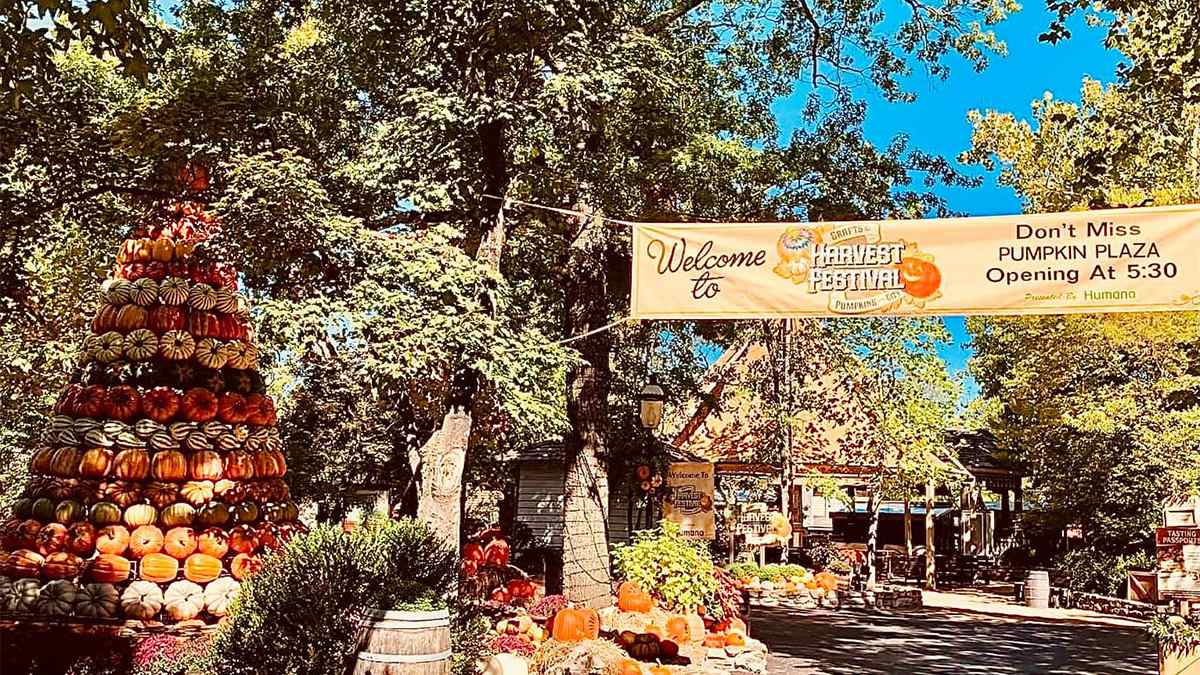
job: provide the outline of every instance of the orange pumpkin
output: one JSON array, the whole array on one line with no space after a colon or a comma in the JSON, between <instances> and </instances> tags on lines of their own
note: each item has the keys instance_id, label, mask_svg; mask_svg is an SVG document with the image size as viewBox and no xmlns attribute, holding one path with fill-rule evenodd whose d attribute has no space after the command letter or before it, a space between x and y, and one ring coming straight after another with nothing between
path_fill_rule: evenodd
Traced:
<instances>
[{"instance_id":1,"label":"orange pumpkin","mask_svg":"<svg viewBox=\"0 0 1200 675\"><path fill-rule=\"evenodd\" d=\"M661 665L652 665L649 669L650 675L671 675L670 669L665 666Z\"/></svg>"},{"instance_id":2,"label":"orange pumpkin","mask_svg":"<svg viewBox=\"0 0 1200 675\"><path fill-rule=\"evenodd\" d=\"M140 449L126 449L119 452L114 459L112 470L116 477L123 480L139 481L145 479L149 473L150 467L150 457L147 451Z\"/></svg>"},{"instance_id":3,"label":"orange pumpkin","mask_svg":"<svg viewBox=\"0 0 1200 675\"><path fill-rule=\"evenodd\" d=\"M247 480L255 477L255 460L252 454L240 450L229 453L226 457L224 471L226 477L233 480Z\"/></svg>"},{"instance_id":4,"label":"orange pumpkin","mask_svg":"<svg viewBox=\"0 0 1200 675\"><path fill-rule=\"evenodd\" d=\"M690 640L690 634L689 625L686 617L676 615L668 618L666 625L666 638L680 644L687 644Z\"/></svg>"},{"instance_id":5,"label":"orange pumpkin","mask_svg":"<svg viewBox=\"0 0 1200 675\"><path fill-rule=\"evenodd\" d=\"M707 648L724 648L725 644L725 637L721 634L713 634L711 633L706 635L703 642L703 646Z\"/></svg>"},{"instance_id":6,"label":"orange pumpkin","mask_svg":"<svg viewBox=\"0 0 1200 675\"><path fill-rule=\"evenodd\" d=\"M248 578L261 569L263 565L262 560L257 556L245 553L237 553L229 563L230 574L238 581L242 581Z\"/></svg>"},{"instance_id":7,"label":"orange pumpkin","mask_svg":"<svg viewBox=\"0 0 1200 675\"><path fill-rule=\"evenodd\" d=\"M79 475L86 478L100 478L108 475L112 467L114 456L113 450L102 447L92 447L85 451L81 459L79 467Z\"/></svg>"},{"instance_id":8,"label":"orange pumpkin","mask_svg":"<svg viewBox=\"0 0 1200 675\"><path fill-rule=\"evenodd\" d=\"M92 581L103 583L121 583L129 578L131 565L129 560L119 555L103 553L89 563L87 575Z\"/></svg>"},{"instance_id":9,"label":"orange pumpkin","mask_svg":"<svg viewBox=\"0 0 1200 675\"><path fill-rule=\"evenodd\" d=\"M130 536L129 547L129 554L136 559L157 553L162 550L164 542L164 536L161 530L153 525L143 525L136 528Z\"/></svg>"},{"instance_id":10,"label":"orange pumpkin","mask_svg":"<svg viewBox=\"0 0 1200 675\"><path fill-rule=\"evenodd\" d=\"M65 551L49 554L45 559L42 570L47 579L71 579L77 576L83 564L83 559L76 555Z\"/></svg>"},{"instance_id":11,"label":"orange pumpkin","mask_svg":"<svg viewBox=\"0 0 1200 675\"><path fill-rule=\"evenodd\" d=\"M738 631L744 634L748 634L748 628L745 622L740 618L735 617L730 620L729 630L734 631Z\"/></svg>"},{"instance_id":12,"label":"orange pumpkin","mask_svg":"<svg viewBox=\"0 0 1200 675\"><path fill-rule=\"evenodd\" d=\"M95 546L96 550L100 553L118 556L124 553L128 547L130 539L130 534L126 527L119 525L110 525L101 529L97 534Z\"/></svg>"},{"instance_id":13,"label":"orange pumpkin","mask_svg":"<svg viewBox=\"0 0 1200 675\"><path fill-rule=\"evenodd\" d=\"M741 633L735 632L729 632L724 637L724 646L744 646L746 643L745 638Z\"/></svg>"},{"instance_id":14,"label":"orange pumpkin","mask_svg":"<svg viewBox=\"0 0 1200 675\"><path fill-rule=\"evenodd\" d=\"M228 541L228 536L224 530L216 527L212 527L205 530L197 536L197 549L199 553L205 554L219 559L224 557L229 550Z\"/></svg>"},{"instance_id":15,"label":"orange pumpkin","mask_svg":"<svg viewBox=\"0 0 1200 675\"><path fill-rule=\"evenodd\" d=\"M553 623L552 638L560 642L580 642L586 640L597 639L599 635L600 622L598 614L594 609L582 608L567 608L559 611L554 618Z\"/></svg>"},{"instance_id":16,"label":"orange pumpkin","mask_svg":"<svg viewBox=\"0 0 1200 675\"><path fill-rule=\"evenodd\" d=\"M232 529L229 533L229 548L238 553L252 553L261 546L257 531L253 526L243 524Z\"/></svg>"},{"instance_id":17,"label":"orange pumpkin","mask_svg":"<svg viewBox=\"0 0 1200 675\"><path fill-rule=\"evenodd\" d=\"M192 479L198 481L211 480L215 481L221 478L224 469L224 465L218 452L210 450L202 450L192 454L190 461L190 475Z\"/></svg>"},{"instance_id":18,"label":"orange pumpkin","mask_svg":"<svg viewBox=\"0 0 1200 675\"><path fill-rule=\"evenodd\" d=\"M182 452L174 450L166 450L155 453L151 462L151 473L154 478L159 481L181 482L185 480L188 474L188 461Z\"/></svg>"},{"instance_id":19,"label":"orange pumpkin","mask_svg":"<svg viewBox=\"0 0 1200 675\"><path fill-rule=\"evenodd\" d=\"M191 527L174 527L164 534L163 550L170 556L179 560L185 560L194 553L198 544L196 534Z\"/></svg>"},{"instance_id":20,"label":"orange pumpkin","mask_svg":"<svg viewBox=\"0 0 1200 675\"><path fill-rule=\"evenodd\" d=\"M642 675L641 666L639 662L633 659L626 658L618 662L616 669L616 675Z\"/></svg>"},{"instance_id":21,"label":"orange pumpkin","mask_svg":"<svg viewBox=\"0 0 1200 675\"><path fill-rule=\"evenodd\" d=\"M184 564L184 575L187 580L203 584L214 580L220 575L222 568L221 562L218 558L202 553L194 553L188 556Z\"/></svg>"},{"instance_id":22,"label":"orange pumpkin","mask_svg":"<svg viewBox=\"0 0 1200 675\"><path fill-rule=\"evenodd\" d=\"M78 449L74 447L60 447L54 451L50 466L50 474L62 477L72 477L76 472L81 459L81 455Z\"/></svg>"},{"instance_id":23,"label":"orange pumpkin","mask_svg":"<svg viewBox=\"0 0 1200 675\"><path fill-rule=\"evenodd\" d=\"M623 611L645 613L653 609L654 603L653 599L635 582L627 581L621 584L618 589L618 608Z\"/></svg>"},{"instance_id":24,"label":"orange pumpkin","mask_svg":"<svg viewBox=\"0 0 1200 675\"><path fill-rule=\"evenodd\" d=\"M142 559L139 566L141 579L157 583L165 583L175 580L179 569L178 560L162 553L151 553Z\"/></svg>"}]
</instances>

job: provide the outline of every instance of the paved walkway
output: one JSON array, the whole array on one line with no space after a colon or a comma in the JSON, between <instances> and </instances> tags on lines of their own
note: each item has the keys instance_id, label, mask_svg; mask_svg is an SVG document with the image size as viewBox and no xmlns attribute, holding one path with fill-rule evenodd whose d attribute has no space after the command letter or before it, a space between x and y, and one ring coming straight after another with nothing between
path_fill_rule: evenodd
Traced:
<instances>
[{"instance_id":1,"label":"paved walkway","mask_svg":"<svg viewBox=\"0 0 1200 675\"><path fill-rule=\"evenodd\" d=\"M798 611L756 607L751 616L751 634L767 643L772 653L769 665L772 674L827 675L864 675L905 674L920 675L1037 673L1083 675L1140 675L1158 672L1154 645L1136 622L1065 610L1041 610L1045 616L1029 616L1023 607L940 592L928 598L930 606L920 610L882 614L850 609Z\"/></svg>"}]
</instances>

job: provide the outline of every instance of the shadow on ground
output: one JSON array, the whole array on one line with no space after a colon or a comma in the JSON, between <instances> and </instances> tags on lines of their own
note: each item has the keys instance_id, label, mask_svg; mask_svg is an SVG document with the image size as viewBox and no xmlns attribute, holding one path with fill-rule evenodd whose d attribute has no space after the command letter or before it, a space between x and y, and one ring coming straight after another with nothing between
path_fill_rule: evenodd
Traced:
<instances>
[{"instance_id":1,"label":"shadow on ground","mask_svg":"<svg viewBox=\"0 0 1200 675\"><path fill-rule=\"evenodd\" d=\"M942 675L946 674L993 675L1019 673L1122 675L1141 675L1158 672L1155 647L1142 630L1075 622L1042 622L931 608L903 613L877 614L854 610L797 612L773 608L756 608L751 615L751 633L768 645L772 653L769 667L772 673L797 673L807 675L870 675L885 674Z\"/></svg>"}]
</instances>

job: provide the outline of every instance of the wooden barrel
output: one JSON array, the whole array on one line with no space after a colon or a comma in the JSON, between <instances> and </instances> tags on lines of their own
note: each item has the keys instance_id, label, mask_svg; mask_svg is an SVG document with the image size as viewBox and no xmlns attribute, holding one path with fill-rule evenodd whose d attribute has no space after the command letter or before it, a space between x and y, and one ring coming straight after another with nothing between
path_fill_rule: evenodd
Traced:
<instances>
[{"instance_id":1,"label":"wooden barrel","mask_svg":"<svg viewBox=\"0 0 1200 675\"><path fill-rule=\"evenodd\" d=\"M1050 586L1048 572L1044 570L1030 570L1027 574L1025 584L1025 601L1027 606L1033 608L1046 608L1049 606Z\"/></svg>"},{"instance_id":2,"label":"wooden barrel","mask_svg":"<svg viewBox=\"0 0 1200 675\"><path fill-rule=\"evenodd\" d=\"M352 675L447 675L450 671L451 645L449 610L421 611L393 611L370 609L365 613L362 633Z\"/></svg>"}]
</instances>

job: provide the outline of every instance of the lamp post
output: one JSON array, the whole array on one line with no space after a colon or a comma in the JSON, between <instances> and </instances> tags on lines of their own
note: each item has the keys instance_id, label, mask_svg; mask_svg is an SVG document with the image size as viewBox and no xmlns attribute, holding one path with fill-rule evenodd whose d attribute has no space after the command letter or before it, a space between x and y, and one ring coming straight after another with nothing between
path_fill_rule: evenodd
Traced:
<instances>
[{"instance_id":1,"label":"lamp post","mask_svg":"<svg viewBox=\"0 0 1200 675\"><path fill-rule=\"evenodd\" d=\"M652 374L637 396L639 404L639 420L643 430L651 442L653 439L653 431L660 423L662 419L665 401L665 391ZM647 521L645 527L649 527L654 520L654 498L648 498L645 512ZM652 443L648 442L645 451L648 458L653 455Z\"/></svg>"}]
</instances>

